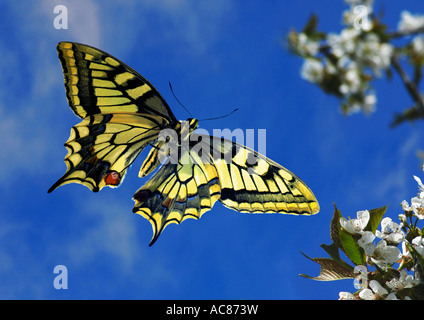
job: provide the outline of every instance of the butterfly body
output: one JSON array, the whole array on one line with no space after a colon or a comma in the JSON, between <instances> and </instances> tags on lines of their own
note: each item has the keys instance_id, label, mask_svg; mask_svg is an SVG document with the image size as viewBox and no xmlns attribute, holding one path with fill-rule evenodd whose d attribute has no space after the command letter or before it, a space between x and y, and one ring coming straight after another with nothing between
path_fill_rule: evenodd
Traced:
<instances>
[{"instance_id":1,"label":"butterfly body","mask_svg":"<svg viewBox=\"0 0 424 320\"><path fill-rule=\"evenodd\" d=\"M310 215L319 212L319 204L309 187L295 175L277 163L251 149L227 139L195 133L199 121L193 118L178 122L166 102L149 82L134 70L110 55L98 49L78 43L62 42L58 44L58 53L63 69L67 99L72 110L82 121L71 129L71 134L65 145L68 151L65 161L68 171L49 189L50 193L59 186L69 183L80 183L96 193L106 186L115 187L122 183L128 168L145 147L152 146L139 171L139 177L154 174L133 196L135 203L133 211L151 222L153 229L152 245L167 225L181 222L188 218L198 219L218 201L233 210L252 213L286 213L299 215Z\"/></svg>"}]
</instances>

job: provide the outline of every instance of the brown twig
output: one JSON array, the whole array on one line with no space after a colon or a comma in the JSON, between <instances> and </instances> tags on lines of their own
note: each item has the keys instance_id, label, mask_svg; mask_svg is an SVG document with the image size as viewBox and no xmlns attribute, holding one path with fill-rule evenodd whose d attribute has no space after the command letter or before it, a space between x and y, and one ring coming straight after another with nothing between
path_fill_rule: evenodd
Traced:
<instances>
[{"instance_id":1,"label":"brown twig","mask_svg":"<svg viewBox=\"0 0 424 320\"><path fill-rule=\"evenodd\" d=\"M388 32L387 35L391 38L399 38L405 36L413 35L421 33L424 33L424 26L413 30L401 31Z\"/></svg>"},{"instance_id":2,"label":"brown twig","mask_svg":"<svg viewBox=\"0 0 424 320\"><path fill-rule=\"evenodd\" d=\"M424 102L422 97L416 84L412 81L411 81L409 77L403 69L400 63L399 62L398 57L396 53L394 53L391 58L391 61L394 68L400 76L402 80L410 95L417 104L418 108L420 109L423 114L424 112Z\"/></svg>"}]
</instances>

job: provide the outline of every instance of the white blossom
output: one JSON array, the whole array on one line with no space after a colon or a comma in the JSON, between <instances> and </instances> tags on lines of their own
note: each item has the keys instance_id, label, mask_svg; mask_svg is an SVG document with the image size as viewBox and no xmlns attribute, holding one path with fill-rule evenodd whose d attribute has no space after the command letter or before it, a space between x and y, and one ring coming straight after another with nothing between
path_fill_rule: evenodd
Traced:
<instances>
[{"instance_id":1,"label":"white blossom","mask_svg":"<svg viewBox=\"0 0 424 320\"><path fill-rule=\"evenodd\" d=\"M393 278L389 281L386 282L386 285L391 289L395 291L399 291L406 288L411 288L417 284L419 283L419 281L414 279L412 275L407 274L406 270L402 270L401 269L399 278Z\"/></svg>"},{"instance_id":2,"label":"white blossom","mask_svg":"<svg viewBox=\"0 0 424 320\"><path fill-rule=\"evenodd\" d=\"M376 236L387 241L389 243L397 245L402 241L404 240L405 236L404 232L401 230L401 226L398 224L392 221L392 219L388 217L385 217L381 222L381 232L377 230L376 231Z\"/></svg>"},{"instance_id":3,"label":"white blossom","mask_svg":"<svg viewBox=\"0 0 424 320\"><path fill-rule=\"evenodd\" d=\"M384 287L383 288L379 282L375 280L371 280L369 284L370 287L374 293L379 295L382 296L383 296L388 294L388 292Z\"/></svg>"},{"instance_id":4,"label":"white blossom","mask_svg":"<svg viewBox=\"0 0 424 320\"><path fill-rule=\"evenodd\" d=\"M414 175L415 176L413 176L417 183L418 183L418 187L420 191L420 195L419 193L420 198L424 198L424 186L420 178Z\"/></svg>"},{"instance_id":5,"label":"white blossom","mask_svg":"<svg viewBox=\"0 0 424 320\"><path fill-rule=\"evenodd\" d=\"M387 69L390 67L391 63L391 59L394 49L393 45L392 45L388 43L380 43L379 48L378 47L379 52L375 67L375 68L378 68L373 71L375 71L377 76L381 76L381 74L380 70L383 69Z\"/></svg>"},{"instance_id":6,"label":"white blossom","mask_svg":"<svg viewBox=\"0 0 424 320\"><path fill-rule=\"evenodd\" d=\"M348 65L344 71L344 78L339 87L339 91L344 95L353 94L357 93L360 89L361 85L361 80L360 76L362 71L360 69L355 62L351 61Z\"/></svg>"},{"instance_id":7,"label":"white blossom","mask_svg":"<svg viewBox=\"0 0 424 320\"><path fill-rule=\"evenodd\" d=\"M412 245L413 243L414 247L419 254L424 258L424 239L420 236L416 236L412 241Z\"/></svg>"},{"instance_id":8,"label":"white blossom","mask_svg":"<svg viewBox=\"0 0 424 320\"><path fill-rule=\"evenodd\" d=\"M411 208L406 200L404 200L401 202L401 206L404 211L412 211L412 208Z\"/></svg>"},{"instance_id":9,"label":"white blossom","mask_svg":"<svg viewBox=\"0 0 424 320\"><path fill-rule=\"evenodd\" d=\"M317 54L320 46L318 42L314 40L313 40L304 33L299 33L297 37L296 50L301 54L307 56L313 56Z\"/></svg>"},{"instance_id":10,"label":"white blossom","mask_svg":"<svg viewBox=\"0 0 424 320\"><path fill-rule=\"evenodd\" d=\"M401 204L402 207L404 211L412 211L417 218L421 220L424 219L424 185L419 177L415 176L413 176L416 181L418 184L419 192L417 197L413 197L411 200L411 205L408 204L407 201L403 200Z\"/></svg>"},{"instance_id":11,"label":"white blossom","mask_svg":"<svg viewBox=\"0 0 424 320\"><path fill-rule=\"evenodd\" d=\"M355 296L352 294L348 292L339 292L339 300L356 300Z\"/></svg>"},{"instance_id":12,"label":"white blossom","mask_svg":"<svg viewBox=\"0 0 424 320\"><path fill-rule=\"evenodd\" d=\"M384 266L384 264L390 264L394 263L400 259L402 255L400 251L397 247L389 245L386 244L388 243L384 240L380 240L375 249L371 259L375 263L379 265Z\"/></svg>"},{"instance_id":13,"label":"white blossom","mask_svg":"<svg viewBox=\"0 0 424 320\"><path fill-rule=\"evenodd\" d=\"M419 197L415 197L411 199L411 207L414 214L417 218L421 220L424 219L424 198Z\"/></svg>"},{"instance_id":14,"label":"white blossom","mask_svg":"<svg viewBox=\"0 0 424 320\"><path fill-rule=\"evenodd\" d=\"M415 54L422 57L424 56L424 37L421 35L414 37L414 39L412 41L412 49Z\"/></svg>"},{"instance_id":15,"label":"white blossom","mask_svg":"<svg viewBox=\"0 0 424 320\"><path fill-rule=\"evenodd\" d=\"M386 298L386 300L399 300L395 294L396 293L391 292Z\"/></svg>"},{"instance_id":16,"label":"white blossom","mask_svg":"<svg viewBox=\"0 0 424 320\"><path fill-rule=\"evenodd\" d=\"M348 55L353 54L357 45L356 42L357 37L360 35L361 31L353 28L347 28L342 30L340 34L329 33L327 36L327 42L330 47L332 52L335 56L339 58Z\"/></svg>"},{"instance_id":17,"label":"white blossom","mask_svg":"<svg viewBox=\"0 0 424 320\"><path fill-rule=\"evenodd\" d=\"M341 227L351 234L355 234L361 232L367 225L370 218L369 211L367 210L363 210L365 211L358 211L357 214L357 219L352 219L348 220L343 217L340 218L340 223Z\"/></svg>"},{"instance_id":18,"label":"white blossom","mask_svg":"<svg viewBox=\"0 0 424 320\"><path fill-rule=\"evenodd\" d=\"M399 214L398 217L400 221L402 224L402 226L407 226L407 219L405 214ZM405 211L411 211L409 210L405 210L403 204L404 201L408 207L409 207L408 203L404 200L402 203L402 207L404 210Z\"/></svg>"},{"instance_id":19,"label":"white blossom","mask_svg":"<svg viewBox=\"0 0 424 320\"><path fill-rule=\"evenodd\" d=\"M324 74L324 68L321 62L315 59L307 58L304 62L301 70L301 74L302 78L314 83L319 83L322 81Z\"/></svg>"},{"instance_id":20,"label":"white blossom","mask_svg":"<svg viewBox=\"0 0 424 320\"><path fill-rule=\"evenodd\" d=\"M375 235L372 232L368 231L364 231L363 233L362 231L362 235L361 239L358 240L358 245L362 247L363 248L366 255L372 255L374 251L374 249L373 240L375 239Z\"/></svg>"},{"instance_id":21,"label":"white blossom","mask_svg":"<svg viewBox=\"0 0 424 320\"><path fill-rule=\"evenodd\" d=\"M349 102L347 113L353 113L362 111L368 114L374 112L377 101L376 95L372 92L367 92L369 88L364 77L364 70L371 71L377 77L382 76L382 71L389 68L391 64L391 58L394 48L390 43L382 43L378 35L374 33L367 33L360 37L362 31L352 28L345 28L338 34L327 34L327 41L333 55L337 57L337 67L331 65L325 67L329 69L328 75L338 73L340 81L338 90Z\"/></svg>"},{"instance_id":22,"label":"white blossom","mask_svg":"<svg viewBox=\"0 0 424 320\"><path fill-rule=\"evenodd\" d=\"M358 45L356 49L355 54L357 58L361 65L371 68L377 76L381 76L381 70L386 69L390 66L391 61L390 61L393 51L393 46L388 43L382 43L379 37L374 33L368 33L362 41L358 41Z\"/></svg>"},{"instance_id":23,"label":"white blossom","mask_svg":"<svg viewBox=\"0 0 424 320\"><path fill-rule=\"evenodd\" d=\"M398 25L398 30L402 32L406 32L416 30L416 29L424 27L424 15L412 15L410 12L406 11L402 11L401 14L401 19Z\"/></svg>"},{"instance_id":24,"label":"white blossom","mask_svg":"<svg viewBox=\"0 0 424 320\"><path fill-rule=\"evenodd\" d=\"M365 288L366 289L362 289L359 293L359 297L364 300L373 300L377 297L376 296L371 289Z\"/></svg>"},{"instance_id":25,"label":"white blossom","mask_svg":"<svg viewBox=\"0 0 424 320\"><path fill-rule=\"evenodd\" d=\"M368 93L364 98L363 108L364 112L369 113L371 113L375 111L375 107L377 100L376 95L372 93Z\"/></svg>"},{"instance_id":26,"label":"white blossom","mask_svg":"<svg viewBox=\"0 0 424 320\"><path fill-rule=\"evenodd\" d=\"M411 254L406 245L406 241L402 241L401 245L402 251L402 255L404 259L406 259L411 258Z\"/></svg>"}]
</instances>

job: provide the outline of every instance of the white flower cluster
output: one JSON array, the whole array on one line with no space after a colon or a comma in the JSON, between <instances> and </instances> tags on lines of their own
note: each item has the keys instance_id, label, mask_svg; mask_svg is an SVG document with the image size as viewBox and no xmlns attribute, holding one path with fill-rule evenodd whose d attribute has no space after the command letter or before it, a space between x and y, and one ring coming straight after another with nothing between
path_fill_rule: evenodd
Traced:
<instances>
[{"instance_id":1,"label":"white flower cluster","mask_svg":"<svg viewBox=\"0 0 424 320\"><path fill-rule=\"evenodd\" d=\"M407 32L414 31L418 29L424 28L424 15L412 15L410 12L406 11L402 11L401 14L401 19L398 24L398 30L402 32Z\"/></svg>"},{"instance_id":2,"label":"white flower cluster","mask_svg":"<svg viewBox=\"0 0 424 320\"><path fill-rule=\"evenodd\" d=\"M423 220L424 218L424 186L419 177L415 176L414 175L414 179L417 181L419 188L420 192L419 192L418 196L412 198L411 200L411 204L410 206L406 200L402 201L401 205L403 210L406 212L410 212L412 211L414 216L416 216L419 220ZM406 221L406 219L405 215L400 215L399 217L401 221Z\"/></svg>"},{"instance_id":3,"label":"white flower cluster","mask_svg":"<svg viewBox=\"0 0 424 320\"><path fill-rule=\"evenodd\" d=\"M310 37L304 33L299 33L291 43L297 53L306 58L301 70L301 76L308 81L318 84L326 91L331 91L336 95L342 97L346 100L343 111L347 113L357 112L361 110L368 114L374 111L377 99L369 84L370 81L377 77L381 77L383 71L389 68L394 48L391 44L381 40L378 34L372 32L370 23L369 29L355 27L353 23L358 14L357 9L360 4L368 14L372 12L373 1L345 0L350 5L350 9L344 12L344 20L346 27L338 34L330 33L323 39ZM331 82L331 88L325 88ZM332 87L337 83L337 88ZM422 43L417 43L418 47Z\"/></svg>"},{"instance_id":4,"label":"white flower cluster","mask_svg":"<svg viewBox=\"0 0 424 320\"><path fill-rule=\"evenodd\" d=\"M369 288L363 288L358 294L358 298L364 300L376 300L380 299L391 300L399 300L395 292L402 290L406 288L411 288L416 285L419 281L414 280L412 276L407 274L406 270L401 270L399 278L394 278L389 281L385 283L386 287L392 292L390 292L384 287L376 280L372 280L368 283ZM352 294L348 292L339 292L339 300L354 300L358 299ZM404 300L410 300L410 297L406 296Z\"/></svg>"},{"instance_id":5,"label":"white flower cluster","mask_svg":"<svg viewBox=\"0 0 424 320\"><path fill-rule=\"evenodd\" d=\"M412 33L420 30L424 31L424 15L420 15L418 14L414 15L407 11L402 11L400 20L398 24L398 31L404 33ZM417 35L412 38L411 44L411 50L410 55L415 59L418 64L422 64L424 60L424 37L421 35Z\"/></svg>"},{"instance_id":6,"label":"white flower cluster","mask_svg":"<svg viewBox=\"0 0 424 320\"><path fill-rule=\"evenodd\" d=\"M402 256L401 252L397 247L398 244L405 239L405 235L400 225L392 221L392 219L387 217L381 221L381 231L377 230L375 235L370 231L364 231L364 229L367 225L370 218L370 214L368 210L357 212L357 219L352 219L348 220L343 217L340 220L341 227L350 234L358 234L362 236L358 241L359 246L363 248L366 255L370 257L372 262L383 268L386 264L392 264L399 260ZM374 247L374 241L376 237L381 239Z\"/></svg>"},{"instance_id":7,"label":"white flower cluster","mask_svg":"<svg viewBox=\"0 0 424 320\"><path fill-rule=\"evenodd\" d=\"M424 257L424 238L421 236L416 236L409 244L405 233L402 229L403 226L407 227L406 219L406 215L399 215L401 224L393 222L392 219L387 217L381 220L381 231L377 229L374 235L371 231L364 231L370 219L370 214L368 210L357 212L357 218L348 220L344 218L340 218L340 224L343 229L349 233L355 235L360 235L361 237L358 241L358 245L363 248L364 252L373 264L384 270L389 266L397 262L412 260L411 252L407 248L410 244L423 259ZM382 299L398 299L396 293L401 290L414 287L420 282L403 269L399 270L399 277L394 277L382 284L375 280L370 281L367 288L364 288L359 292L357 297L350 293L346 292L340 292L339 299L356 299L358 298L367 300ZM401 205L404 211L419 220L424 220L424 185L419 177L413 176L418 184L419 191L418 196L411 199L411 206L404 200ZM376 238L382 239L375 245L373 244ZM401 245L402 251L397 247Z\"/></svg>"}]
</instances>

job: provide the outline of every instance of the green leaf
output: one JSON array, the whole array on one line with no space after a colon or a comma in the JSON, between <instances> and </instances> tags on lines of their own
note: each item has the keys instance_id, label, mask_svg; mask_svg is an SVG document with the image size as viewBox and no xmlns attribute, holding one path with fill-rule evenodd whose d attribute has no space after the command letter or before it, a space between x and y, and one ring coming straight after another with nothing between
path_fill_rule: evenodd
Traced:
<instances>
[{"instance_id":1,"label":"green leaf","mask_svg":"<svg viewBox=\"0 0 424 320\"><path fill-rule=\"evenodd\" d=\"M339 221L341 217L341 214L339 209L337 209L335 202L334 204L335 210L330 225L330 236L333 241L334 244L339 248L343 250L343 247L341 242L339 233L340 229L340 223Z\"/></svg>"},{"instance_id":2,"label":"green leaf","mask_svg":"<svg viewBox=\"0 0 424 320\"><path fill-rule=\"evenodd\" d=\"M362 248L358 245L357 241L353 235L349 233L342 229L339 232L341 242L344 250L343 250L349 259L356 265L362 265L365 263L365 259L366 259L365 253Z\"/></svg>"},{"instance_id":3,"label":"green leaf","mask_svg":"<svg viewBox=\"0 0 424 320\"><path fill-rule=\"evenodd\" d=\"M322 244L321 246L330 256L332 259L338 262L342 265L346 267L347 269L351 269L353 267L347 263L340 258L339 250L336 244L334 242L330 245L328 245Z\"/></svg>"},{"instance_id":4,"label":"green leaf","mask_svg":"<svg viewBox=\"0 0 424 320\"><path fill-rule=\"evenodd\" d=\"M304 27L302 31L304 33L309 36L313 35L315 33L318 23L318 17L316 14L312 14Z\"/></svg>"},{"instance_id":5,"label":"green leaf","mask_svg":"<svg viewBox=\"0 0 424 320\"><path fill-rule=\"evenodd\" d=\"M330 256L332 258L339 261L341 260L340 258L339 249L337 245L333 242L331 245L321 244L321 246Z\"/></svg>"},{"instance_id":6,"label":"green leaf","mask_svg":"<svg viewBox=\"0 0 424 320\"><path fill-rule=\"evenodd\" d=\"M412 244L407 241L405 241L405 244L407 248L412 254L413 258L415 262L415 267L422 277L424 274L424 257L416 250Z\"/></svg>"},{"instance_id":7,"label":"green leaf","mask_svg":"<svg viewBox=\"0 0 424 320\"><path fill-rule=\"evenodd\" d=\"M347 264L344 264L336 260L328 258L309 258L306 254L302 253L305 257L319 264L321 268L320 269L320 274L316 277L308 276L304 274L300 274L300 276L310 279L320 281L331 281L345 279L354 278L355 276L353 271L354 269L353 267Z\"/></svg>"},{"instance_id":8,"label":"green leaf","mask_svg":"<svg viewBox=\"0 0 424 320\"><path fill-rule=\"evenodd\" d=\"M370 215L370 219L367 225L364 229L366 231L371 231L373 234L376 231L388 207L388 205L385 206L380 208L374 209L369 210Z\"/></svg>"},{"instance_id":9,"label":"green leaf","mask_svg":"<svg viewBox=\"0 0 424 320\"><path fill-rule=\"evenodd\" d=\"M405 110L401 113L395 113L394 119L390 125L392 129L393 128L394 128L400 124L401 124L406 121L414 122L415 121L424 118L424 115L420 108L416 105L414 105L414 106Z\"/></svg>"},{"instance_id":10,"label":"green leaf","mask_svg":"<svg viewBox=\"0 0 424 320\"><path fill-rule=\"evenodd\" d=\"M380 22L379 20L375 19L373 21L373 27L372 32L373 32L378 35L382 43L383 42L390 42L391 38L390 37L387 33L387 30L388 26Z\"/></svg>"}]
</instances>

